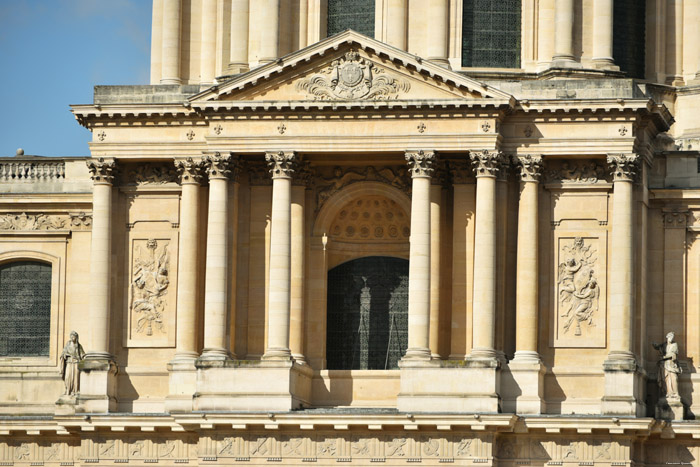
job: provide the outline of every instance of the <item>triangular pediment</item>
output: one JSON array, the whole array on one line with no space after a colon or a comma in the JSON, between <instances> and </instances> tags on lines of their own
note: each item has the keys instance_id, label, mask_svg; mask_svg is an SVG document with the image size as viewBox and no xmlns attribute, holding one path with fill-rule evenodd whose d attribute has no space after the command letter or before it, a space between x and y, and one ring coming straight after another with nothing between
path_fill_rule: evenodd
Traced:
<instances>
[{"instance_id":1,"label":"triangular pediment","mask_svg":"<svg viewBox=\"0 0 700 467\"><path fill-rule=\"evenodd\" d=\"M191 97L192 104L232 101L324 101L328 102L427 101L452 101L459 100L480 101L485 105L513 105L515 100L511 95L408 53L362 35L351 29L281 58L275 62L261 66Z\"/></svg>"}]
</instances>

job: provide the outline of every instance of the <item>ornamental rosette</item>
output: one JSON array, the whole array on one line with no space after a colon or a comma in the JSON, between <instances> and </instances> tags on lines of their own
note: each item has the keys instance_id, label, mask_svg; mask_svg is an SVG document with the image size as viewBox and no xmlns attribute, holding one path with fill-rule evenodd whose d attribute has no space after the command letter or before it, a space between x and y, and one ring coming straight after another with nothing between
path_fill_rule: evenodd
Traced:
<instances>
[{"instance_id":1,"label":"ornamental rosette","mask_svg":"<svg viewBox=\"0 0 700 467\"><path fill-rule=\"evenodd\" d=\"M101 157L96 159L90 159L86 161L87 167L91 174L91 178L94 183L100 183L113 184L117 172L117 168L116 161L112 159L105 159Z\"/></svg>"},{"instance_id":2,"label":"ornamental rosette","mask_svg":"<svg viewBox=\"0 0 700 467\"><path fill-rule=\"evenodd\" d=\"M523 182L538 182L542 173L543 163L542 155L531 155L527 154L525 155L517 156L516 160L520 170L520 177Z\"/></svg>"},{"instance_id":3,"label":"ornamental rosette","mask_svg":"<svg viewBox=\"0 0 700 467\"><path fill-rule=\"evenodd\" d=\"M634 181L636 175L639 167L640 156L636 154L616 154L616 155L607 155L607 161L610 167L613 177L613 181Z\"/></svg>"},{"instance_id":4,"label":"ornamental rosette","mask_svg":"<svg viewBox=\"0 0 700 467\"><path fill-rule=\"evenodd\" d=\"M181 159L176 159L174 163L176 169L177 169L181 184L193 183L198 185L203 180L205 165L205 160L201 158L196 158L188 157Z\"/></svg>"},{"instance_id":5,"label":"ornamental rosette","mask_svg":"<svg viewBox=\"0 0 700 467\"><path fill-rule=\"evenodd\" d=\"M431 177L434 171L433 165L436 160L435 152L419 150L417 151L406 151L405 158L409 167L409 172L412 178L421 177Z\"/></svg>"},{"instance_id":6,"label":"ornamental rosette","mask_svg":"<svg viewBox=\"0 0 700 467\"><path fill-rule=\"evenodd\" d=\"M484 176L494 177L498 175L499 171L502 167L504 156L500 151L494 151L485 150L477 152L470 152L470 159L471 159L474 172L477 177Z\"/></svg>"},{"instance_id":7,"label":"ornamental rosette","mask_svg":"<svg viewBox=\"0 0 700 467\"><path fill-rule=\"evenodd\" d=\"M273 179L278 178L291 178L294 174L298 161L295 152L288 152L281 151L277 152L269 152L264 155Z\"/></svg>"}]
</instances>

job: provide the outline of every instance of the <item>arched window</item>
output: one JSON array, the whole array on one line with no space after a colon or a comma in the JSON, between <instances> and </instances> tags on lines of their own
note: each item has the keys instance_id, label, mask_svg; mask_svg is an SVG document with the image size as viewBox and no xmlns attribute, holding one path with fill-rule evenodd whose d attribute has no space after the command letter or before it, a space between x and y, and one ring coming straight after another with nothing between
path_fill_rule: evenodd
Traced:
<instances>
[{"instance_id":1,"label":"arched window","mask_svg":"<svg viewBox=\"0 0 700 467\"><path fill-rule=\"evenodd\" d=\"M14 261L0 265L0 356L49 356L51 300L52 268L50 264L34 261Z\"/></svg>"},{"instance_id":2,"label":"arched window","mask_svg":"<svg viewBox=\"0 0 700 467\"><path fill-rule=\"evenodd\" d=\"M519 68L521 63L521 0L464 0L463 7L462 38L462 66L467 67Z\"/></svg>"},{"instance_id":3,"label":"arched window","mask_svg":"<svg viewBox=\"0 0 700 467\"><path fill-rule=\"evenodd\" d=\"M330 270L328 274L327 331L326 357L328 369L397 369L399 361L406 351L408 332L408 260L390 257L374 256L349 261Z\"/></svg>"},{"instance_id":4,"label":"arched window","mask_svg":"<svg viewBox=\"0 0 700 467\"><path fill-rule=\"evenodd\" d=\"M330 36L348 29L352 29L369 37L374 37L375 25L375 0L328 0L327 35Z\"/></svg>"},{"instance_id":5,"label":"arched window","mask_svg":"<svg viewBox=\"0 0 700 467\"><path fill-rule=\"evenodd\" d=\"M645 36L646 10L642 2L635 0L615 0L613 14L613 57L616 64L630 77L643 79L645 75Z\"/></svg>"}]
</instances>

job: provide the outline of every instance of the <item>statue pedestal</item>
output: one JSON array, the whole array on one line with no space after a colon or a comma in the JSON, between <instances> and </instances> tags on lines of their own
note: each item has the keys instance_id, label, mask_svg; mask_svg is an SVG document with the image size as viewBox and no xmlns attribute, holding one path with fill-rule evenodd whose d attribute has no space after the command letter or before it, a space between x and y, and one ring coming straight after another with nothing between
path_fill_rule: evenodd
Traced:
<instances>
[{"instance_id":1,"label":"statue pedestal","mask_svg":"<svg viewBox=\"0 0 700 467\"><path fill-rule=\"evenodd\" d=\"M670 421L684 420L685 409L680 397L681 396L670 396L668 397L661 397L656 405L655 414L655 418Z\"/></svg>"},{"instance_id":2,"label":"statue pedestal","mask_svg":"<svg viewBox=\"0 0 700 467\"><path fill-rule=\"evenodd\" d=\"M66 416L75 415L76 411L77 399L77 395L66 395L64 394L56 401L55 406L55 415L60 416Z\"/></svg>"},{"instance_id":3,"label":"statue pedestal","mask_svg":"<svg viewBox=\"0 0 700 467\"><path fill-rule=\"evenodd\" d=\"M81 361L79 365L80 371L80 391L77 397L77 411L81 413L102 413L115 412L117 408L116 394L117 382L117 366L111 357L107 358L87 358Z\"/></svg>"}]
</instances>

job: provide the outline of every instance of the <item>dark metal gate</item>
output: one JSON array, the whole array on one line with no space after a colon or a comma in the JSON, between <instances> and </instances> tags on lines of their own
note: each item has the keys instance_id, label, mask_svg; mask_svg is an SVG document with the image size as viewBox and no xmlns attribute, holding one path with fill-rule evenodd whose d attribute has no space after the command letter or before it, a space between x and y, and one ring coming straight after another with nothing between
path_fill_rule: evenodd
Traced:
<instances>
[{"instance_id":1,"label":"dark metal gate","mask_svg":"<svg viewBox=\"0 0 700 467\"><path fill-rule=\"evenodd\" d=\"M335 267L328 272L327 337L326 353L328 369L397 369L399 361L406 351L408 330L408 260L397 258L376 256L356 259Z\"/></svg>"}]
</instances>

